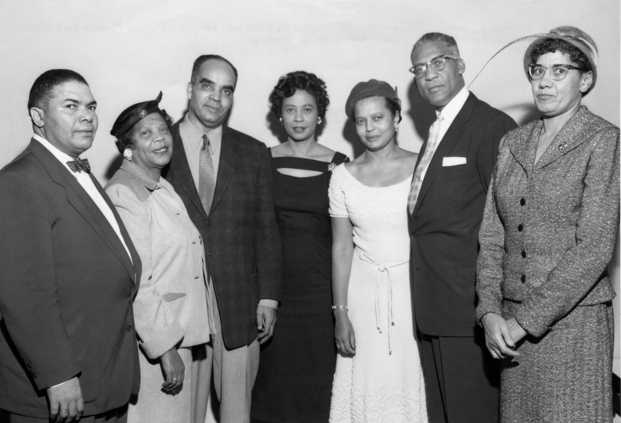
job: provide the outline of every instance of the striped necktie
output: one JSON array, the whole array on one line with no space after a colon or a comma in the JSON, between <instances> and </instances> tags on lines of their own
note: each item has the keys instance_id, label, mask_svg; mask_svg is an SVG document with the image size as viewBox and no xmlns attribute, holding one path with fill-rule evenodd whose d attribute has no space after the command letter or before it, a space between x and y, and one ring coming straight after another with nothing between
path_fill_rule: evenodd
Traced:
<instances>
[{"instance_id":1,"label":"striped necktie","mask_svg":"<svg viewBox=\"0 0 621 423\"><path fill-rule=\"evenodd\" d=\"M431 126L429 130L429 134L427 144L423 156L415 169L411 185L411 189L408 198L408 212L412 214L417 202L424 177L435 152L441 140L440 136L441 123L443 119L442 115L438 115L436 119Z\"/></svg>"},{"instance_id":2,"label":"striped necktie","mask_svg":"<svg viewBox=\"0 0 621 423\"><path fill-rule=\"evenodd\" d=\"M201 202L206 213L209 214L210 209L213 199L216 181L216 173L212 156L212 150L209 138L204 134L202 137L202 145L199 154L199 172L198 189Z\"/></svg>"}]
</instances>

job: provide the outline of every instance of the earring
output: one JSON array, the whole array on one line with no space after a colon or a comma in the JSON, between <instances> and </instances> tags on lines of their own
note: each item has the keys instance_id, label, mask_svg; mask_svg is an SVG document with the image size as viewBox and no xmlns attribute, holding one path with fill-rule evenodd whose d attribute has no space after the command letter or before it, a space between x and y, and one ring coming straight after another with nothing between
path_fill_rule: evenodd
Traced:
<instances>
[{"instance_id":1,"label":"earring","mask_svg":"<svg viewBox=\"0 0 621 423\"><path fill-rule=\"evenodd\" d=\"M280 118L278 119L281 125L282 123L283 125L283 118L282 117L278 117Z\"/></svg>"},{"instance_id":2,"label":"earring","mask_svg":"<svg viewBox=\"0 0 621 423\"><path fill-rule=\"evenodd\" d=\"M319 117L317 119L317 124L320 125L322 124L322 119L323 118Z\"/></svg>"},{"instance_id":3,"label":"earring","mask_svg":"<svg viewBox=\"0 0 621 423\"><path fill-rule=\"evenodd\" d=\"M123 152L123 156L126 160L131 161L132 161L133 155L133 153L131 149L129 148L125 148Z\"/></svg>"}]
</instances>

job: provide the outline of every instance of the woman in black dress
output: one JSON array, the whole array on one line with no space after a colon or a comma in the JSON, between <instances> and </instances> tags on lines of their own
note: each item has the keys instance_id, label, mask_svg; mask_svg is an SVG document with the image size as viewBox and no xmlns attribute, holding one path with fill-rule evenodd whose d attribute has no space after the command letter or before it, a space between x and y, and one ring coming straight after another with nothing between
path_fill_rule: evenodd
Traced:
<instances>
[{"instance_id":1,"label":"woman in black dress","mask_svg":"<svg viewBox=\"0 0 621 423\"><path fill-rule=\"evenodd\" d=\"M298 70L281 77L269 97L271 105L270 116L279 121L286 135L286 141L272 149L275 205L283 248L283 277L284 285L275 335L262 349L260 366L253 392L252 416L255 422L276 422L315 423L328 421L330 394L336 354L333 331L331 284L331 233L327 192L331 169L336 165L348 160L346 156L319 144L315 138L324 122L329 101L324 82L314 74Z\"/></svg>"}]
</instances>

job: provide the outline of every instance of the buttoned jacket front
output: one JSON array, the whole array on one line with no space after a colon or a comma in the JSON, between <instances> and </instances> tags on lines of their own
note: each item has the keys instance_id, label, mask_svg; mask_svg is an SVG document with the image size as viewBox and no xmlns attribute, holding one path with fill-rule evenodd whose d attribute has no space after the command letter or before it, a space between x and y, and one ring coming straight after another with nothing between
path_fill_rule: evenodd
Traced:
<instances>
[{"instance_id":1,"label":"buttoned jacket front","mask_svg":"<svg viewBox=\"0 0 621 423\"><path fill-rule=\"evenodd\" d=\"M147 179L142 169L132 162L125 160L106 187L106 191L124 223L141 258L142 264L142 276L139 289L134 302L134 314L136 329L142 349L150 359L157 359L174 346L187 347L208 342L211 331L210 312L207 307L207 289L205 284L204 251L200 235L190 219L181 199L167 181L161 177L157 183Z\"/></svg>"},{"instance_id":2,"label":"buttoned jacket front","mask_svg":"<svg viewBox=\"0 0 621 423\"><path fill-rule=\"evenodd\" d=\"M269 151L263 143L227 126L223 127L220 158L213 201L208 214L204 210L188 164L188 159L177 123L172 128L174 152L166 176L183 201L191 219L201 234L204 243L207 268L212 278L222 329L223 341L228 350L251 344L257 338L257 305L260 299L279 299L281 287L281 244L275 216L272 192L272 178Z\"/></svg>"},{"instance_id":3,"label":"buttoned jacket front","mask_svg":"<svg viewBox=\"0 0 621 423\"><path fill-rule=\"evenodd\" d=\"M84 416L95 415L126 405L138 391L139 368L132 309L132 304L141 275L141 262L120 218L94 178L93 182L118 223L123 242L98 207L72 174L39 142L33 139L27 148L14 160L0 171L0 255L3 261L0 279L0 408L16 414L48 420L49 410L45 389L77 376L84 401ZM132 256L127 255L123 241Z\"/></svg>"},{"instance_id":4,"label":"buttoned jacket front","mask_svg":"<svg viewBox=\"0 0 621 423\"><path fill-rule=\"evenodd\" d=\"M601 303L613 299L614 293L606 268L614 250L618 230L619 210L619 129L582 106L565 125L535 164L535 153L543 121L537 120L508 133L502 140L497 163L488 195L479 238L480 246L477 292L479 299L477 319L489 312L502 313L502 299L521 303L514 318L532 335L539 336L576 306Z\"/></svg>"}]
</instances>

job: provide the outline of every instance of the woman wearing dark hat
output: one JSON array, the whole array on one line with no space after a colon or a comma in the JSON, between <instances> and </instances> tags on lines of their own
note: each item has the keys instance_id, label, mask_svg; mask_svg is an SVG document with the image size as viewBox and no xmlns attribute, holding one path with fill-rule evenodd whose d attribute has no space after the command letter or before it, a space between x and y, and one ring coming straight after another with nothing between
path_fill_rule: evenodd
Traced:
<instances>
[{"instance_id":1,"label":"woman wearing dark hat","mask_svg":"<svg viewBox=\"0 0 621 423\"><path fill-rule=\"evenodd\" d=\"M413 331L409 273L410 241L407 228L407 202L416 155L400 148L396 140L398 124L401 119L401 106L396 92L388 83L372 79L355 85L346 101L346 113L354 123L365 151L351 163L338 166L334 169L329 189L330 209L333 237L333 304L336 346L339 351L333 385L330 422L369 422L414 423L427 422L424 385L418 350Z\"/></svg>"},{"instance_id":2,"label":"woman wearing dark hat","mask_svg":"<svg viewBox=\"0 0 621 423\"><path fill-rule=\"evenodd\" d=\"M172 153L172 140L166 113L158 107L161 94L154 100L135 104L124 110L115 121L111 132L124 159L120 168L114 175L106 187L106 191L122 219L143 262L139 289L134 304L134 318L140 346L141 384L137 402L131 405L128 412L128 422L203 422L207 396L195 396L193 392L199 385L196 380L199 364L192 361L191 347L208 342L211 333L204 265L202 241L173 187L160 175L162 168L169 163Z\"/></svg>"},{"instance_id":3,"label":"woman wearing dark hat","mask_svg":"<svg viewBox=\"0 0 621 423\"><path fill-rule=\"evenodd\" d=\"M331 387L335 363L333 323L331 312L331 234L327 190L332 167L348 160L346 156L317 143L317 135L324 121L329 99L324 81L309 72L295 71L280 77L270 96L270 116L279 121L286 136L286 141L271 149L274 186L274 198L276 214L283 247L283 289L279 311L277 335L262 347L260 365L253 391L252 416L256 422L303 423L320 423L328 420Z\"/></svg>"},{"instance_id":4,"label":"woman wearing dark hat","mask_svg":"<svg viewBox=\"0 0 621 423\"><path fill-rule=\"evenodd\" d=\"M501 382L501 422L612 422L612 395L611 388L613 319L611 303L614 293L606 268L615 248L619 214L619 129L582 106L580 101L594 86L597 77L596 46L592 38L576 27L560 27L538 37L528 48L524 57L524 66L541 118L507 134L501 142L497 165L488 194L480 235L477 291L479 298L477 317L485 328L487 348L494 358L505 359Z\"/></svg>"}]
</instances>

